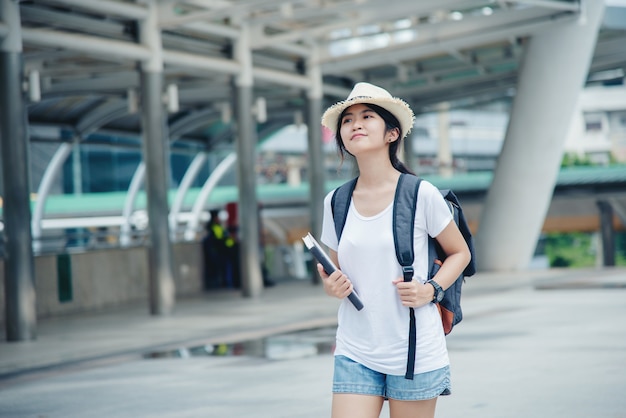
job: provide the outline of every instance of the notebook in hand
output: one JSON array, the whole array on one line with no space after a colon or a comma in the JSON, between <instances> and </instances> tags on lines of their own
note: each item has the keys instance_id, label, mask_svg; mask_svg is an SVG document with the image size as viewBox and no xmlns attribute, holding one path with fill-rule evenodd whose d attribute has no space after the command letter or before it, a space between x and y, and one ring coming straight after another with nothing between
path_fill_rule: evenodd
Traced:
<instances>
[{"instance_id":1,"label":"notebook in hand","mask_svg":"<svg viewBox=\"0 0 626 418\"><path fill-rule=\"evenodd\" d=\"M323 267L325 272L330 275L337 269L333 262L314 237L309 232L302 240L307 248L315 258ZM363 304L357 294L354 291L347 297L357 310L361 310L363 308Z\"/></svg>"}]
</instances>

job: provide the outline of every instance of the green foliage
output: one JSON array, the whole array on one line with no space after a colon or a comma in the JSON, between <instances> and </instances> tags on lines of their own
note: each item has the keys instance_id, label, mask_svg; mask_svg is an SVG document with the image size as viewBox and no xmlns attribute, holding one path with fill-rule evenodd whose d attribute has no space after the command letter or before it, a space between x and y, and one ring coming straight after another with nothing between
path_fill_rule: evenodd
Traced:
<instances>
[{"instance_id":1,"label":"green foliage","mask_svg":"<svg viewBox=\"0 0 626 418\"><path fill-rule=\"evenodd\" d=\"M545 252L549 259L551 267L590 267L595 265L595 248L592 248L592 242L591 235L586 233L571 233L567 234L551 233L546 235L545 248Z\"/></svg>"},{"instance_id":2,"label":"green foliage","mask_svg":"<svg viewBox=\"0 0 626 418\"><path fill-rule=\"evenodd\" d=\"M562 157L561 167L585 166L589 166L593 165L592 161L586 156L580 156L575 153L567 153Z\"/></svg>"},{"instance_id":3,"label":"green foliage","mask_svg":"<svg viewBox=\"0 0 626 418\"><path fill-rule=\"evenodd\" d=\"M626 265L626 232L620 232L616 234L616 265Z\"/></svg>"},{"instance_id":4,"label":"green foliage","mask_svg":"<svg viewBox=\"0 0 626 418\"><path fill-rule=\"evenodd\" d=\"M598 249L592 233L551 233L546 235L545 240L543 244L545 253L549 260L551 267L569 267L573 268L592 267L596 265L596 258ZM616 265L621 266L626 266L626 232L620 232L616 234L615 244L616 246Z\"/></svg>"}]
</instances>

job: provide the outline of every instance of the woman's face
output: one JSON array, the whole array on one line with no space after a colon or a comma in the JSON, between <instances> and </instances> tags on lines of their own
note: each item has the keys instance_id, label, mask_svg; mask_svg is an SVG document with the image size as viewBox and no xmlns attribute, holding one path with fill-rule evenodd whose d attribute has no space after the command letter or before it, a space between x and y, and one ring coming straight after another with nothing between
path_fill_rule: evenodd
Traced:
<instances>
[{"instance_id":1,"label":"woman's face","mask_svg":"<svg viewBox=\"0 0 626 418\"><path fill-rule=\"evenodd\" d=\"M342 117L341 121L340 136L347 151L354 155L366 150L381 149L386 148L389 142L397 139L398 133L396 129L390 131L386 131L386 125L381 116L364 104L358 104L348 107Z\"/></svg>"}]
</instances>

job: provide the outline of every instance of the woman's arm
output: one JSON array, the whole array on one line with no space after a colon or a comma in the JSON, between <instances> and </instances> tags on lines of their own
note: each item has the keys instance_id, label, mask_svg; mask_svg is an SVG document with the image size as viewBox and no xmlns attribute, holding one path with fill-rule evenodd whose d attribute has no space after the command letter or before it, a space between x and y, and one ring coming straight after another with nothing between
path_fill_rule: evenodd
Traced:
<instances>
[{"instance_id":1,"label":"woman's arm","mask_svg":"<svg viewBox=\"0 0 626 418\"><path fill-rule=\"evenodd\" d=\"M455 222L451 221L445 229L435 238L446 254L446 258L438 272L433 278L444 290L451 286L469 263L471 259L470 251L464 238Z\"/></svg>"},{"instance_id":2,"label":"woman's arm","mask_svg":"<svg viewBox=\"0 0 626 418\"><path fill-rule=\"evenodd\" d=\"M447 256L441 267L437 273L433 278L444 290L450 287L469 263L471 256L469 249L464 239L455 222L451 220L441 233L435 238L445 252ZM403 306L416 307L424 306L433 300L435 290L433 286L427 283L423 284L415 279L411 282L404 282L401 277L393 282L396 286Z\"/></svg>"}]
</instances>

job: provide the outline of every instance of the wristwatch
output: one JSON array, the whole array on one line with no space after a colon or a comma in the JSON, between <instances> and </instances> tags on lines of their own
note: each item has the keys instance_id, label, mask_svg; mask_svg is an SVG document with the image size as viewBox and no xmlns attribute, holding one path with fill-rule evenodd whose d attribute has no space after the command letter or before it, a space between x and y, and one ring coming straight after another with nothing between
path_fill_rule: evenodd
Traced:
<instances>
[{"instance_id":1,"label":"wristwatch","mask_svg":"<svg viewBox=\"0 0 626 418\"><path fill-rule=\"evenodd\" d=\"M436 281L432 280L428 280L427 283L431 284L435 290L433 298L431 302L433 303L437 303L441 302L444 296L444 291L442 288Z\"/></svg>"}]
</instances>

